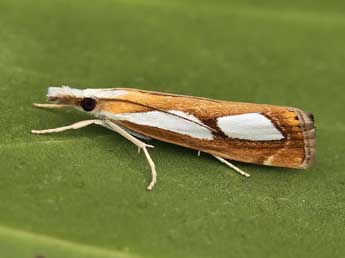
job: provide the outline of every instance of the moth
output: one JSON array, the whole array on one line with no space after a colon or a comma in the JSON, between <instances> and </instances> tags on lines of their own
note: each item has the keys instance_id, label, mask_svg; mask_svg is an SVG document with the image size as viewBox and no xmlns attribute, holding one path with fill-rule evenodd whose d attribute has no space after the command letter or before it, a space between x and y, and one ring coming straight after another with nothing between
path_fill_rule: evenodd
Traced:
<instances>
[{"instance_id":1,"label":"moth","mask_svg":"<svg viewBox=\"0 0 345 258\"><path fill-rule=\"evenodd\" d=\"M187 96L125 88L93 89L76 89L64 86L61 87L49 87L47 96L49 101L55 102L48 104L34 104L34 106L44 108L54 108L73 107L79 110L86 112L95 117L95 119L86 120L62 127L44 130L31 130L35 134L43 134L59 132L72 129L79 129L94 124L99 125L118 133L136 145L144 154L151 168L151 181L146 188L151 191L158 180L155 165L148 151L153 146L146 143L145 140L154 139L178 145L209 154L245 177L250 176L227 160L232 160L270 166L305 169L311 166L315 159L315 147L316 139L313 115L296 108L262 104L231 102L191 96Z\"/></svg>"}]
</instances>

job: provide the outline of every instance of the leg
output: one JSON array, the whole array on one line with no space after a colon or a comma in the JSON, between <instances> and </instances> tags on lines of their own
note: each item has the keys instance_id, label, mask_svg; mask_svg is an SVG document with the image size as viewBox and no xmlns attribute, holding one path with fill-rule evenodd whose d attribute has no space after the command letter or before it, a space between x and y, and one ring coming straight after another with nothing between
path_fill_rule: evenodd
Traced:
<instances>
[{"instance_id":1,"label":"leg","mask_svg":"<svg viewBox=\"0 0 345 258\"><path fill-rule=\"evenodd\" d=\"M223 163L234 170L238 173L246 177L250 177L250 174L247 173L243 171L237 167L232 164L228 161L218 156L214 155L213 155L216 159Z\"/></svg>"},{"instance_id":2,"label":"leg","mask_svg":"<svg viewBox=\"0 0 345 258\"><path fill-rule=\"evenodd\" d=\"M151 170L151 181L149 185L147 186L147 190L151 191L155 185L157 181L157 173L155 167L155 165L146 148L147 147L143 148L144 153L147 160L150 166Z\"/></svg>"},{"instance_id":3,"label":"leg","mask_svg":"<svg viewBox=\"0 0 345 258\"><path fill-rule=\"evenodd\" d=\"M141 134L129 129L118 124L117 125L127 132L133 136L142 140L149 141L153 139L149 137ZM109 128L108 128L108 129L112 130Z\"/></svg>"},{"instance_id":4,"label":"leg","mask_svg":"<svg viewBox=\"0 0 345 258\"><path fill-rule=\"evenodd\" d=\"M32 130L31 132L34 134L46 134L51 133L60 132L72 129L79 129L87 126L93 124L101 125L109 129L118 133L136 145L139 149L139 150L143 149L146 158L151 168L151 174L152 176L151 181L146 190L152 190L157 181L157 174L154 163L149 154L147 150L147 147L153 148L153 146L145 143L137 139L131 135L119 126L112 122L108 120L84 120L86 121L81 121L68 126L61 127L52 129L42 130Z\"/></svg>"},{"instance_id":5,"label":"leg","mask_svg":"<svg viewBox=\"0 0 345 258\"><path fill-rule=\"evenodd\" d=\"M149 185L147 186L147 190L152 190L155 185L157 181L157 174L154 162L153 161L150 156L148 150L147 152L147 147L153 148L155 146L149 145L141 141L134 137L126 131L116 124L108 120L104 120L103 122L103 126L118 133L136 145L139 149L139 151L142 149L149 164L151 169L151 181Z\"/></svg>"},{"instance_id":6,"label":"leg","mask_svg":"<svg viewBox=\"0 0 345 258\"><path fill-rule=\"evenodd\" d=\"M104 122L101 120L85 120L66 126L57 128L42 130L31 130L31 133L36 134L46 134L60 132L72 129L79 129L88 126L92 124L96 124L100 125Z\"/></svg>"}]
</instances>

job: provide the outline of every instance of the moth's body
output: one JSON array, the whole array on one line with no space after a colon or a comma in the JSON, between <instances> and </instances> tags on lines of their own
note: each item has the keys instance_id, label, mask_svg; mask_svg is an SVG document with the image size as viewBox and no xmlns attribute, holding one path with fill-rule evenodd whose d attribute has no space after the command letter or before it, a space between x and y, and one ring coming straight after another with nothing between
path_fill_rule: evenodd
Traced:
<instances>
[{"instance_id":1,"label":"moth's body","mask_svg":"<svg viewBox=\"0 0 345 258\"><path fill-rule=\"evenodd\" d=\"M287 107L223 101L194 97L122 88L110 89L95 89L79 90L66 87L59 88L53 87L48 90L48 99L66 105L74 106L86 110L99 119L110 121L115 124L145 136L211 154L219 158L223 158L251 163L294 168L307 168L312 164L315 156L315 132L312 115L299 109ZM95 100L94 107L85 109L85 100Z\"/></svg>"}]
</instances>

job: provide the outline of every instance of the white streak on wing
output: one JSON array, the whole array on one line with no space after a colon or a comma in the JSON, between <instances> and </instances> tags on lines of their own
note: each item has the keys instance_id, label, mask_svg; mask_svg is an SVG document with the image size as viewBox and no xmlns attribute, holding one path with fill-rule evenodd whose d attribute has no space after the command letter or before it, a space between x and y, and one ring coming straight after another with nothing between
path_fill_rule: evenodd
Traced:
<instances>
[{"instance_id":1,"label":"white streak on wing","mask_svg":"<svg viewBox=\"0 0 345 258\"><path fill-rule=\"evenodd\" d=\"M159 111L142 112L132 113L114 114L110 112L100 112L97 116L106 118L111 119L128 121L129 122L140 125L144 125L154 127L165 130L171 131L179 134L186 135L199 139L212 140L213 138L212 132L207 128L203 126L205 126L199 119L192 115L181 111L171 111L167 111L179 116ZM192 121L190 121L180 117L184 117Z\"/></svg>"},{"instance_id":2,"label":"white streak on wing","mask_svg":"<svg viewBox=\"0 0 345 258\"><path fill-rule=\"evenodd\" d=\"M177 115L181 117L183 117L189 120L196 122L201 125L205 126L207 126L203 124L198 118L191 114L186 113L186 112L175 110L171 110L167 112Z\"/></svg>"},{"instance_id":3,"label":"white streak on wing","mask_svg":"<svg viewBox=\"0 0 345 258\"><path fill-rule=\"evenodd\" d=\"M87 97L94 98L113 98L121 96L128 94L128 91L124 90L108 89L83 89L83 90L71 88L67 86L64 86L60 87L49 87L47 96L50 97L56 97L69 96L79 98L83 98Z\"/></svg>"},{"instance_id":4,"label":"white streak on wing","mask_svg":"<svg viewBox=\"0 0 345 258\"><path fill-rule=\"evenodd\" d=\"M220 117L217 120L218 127L229 137L232 138L247 140L260 141L279 140L284 139L284 135L274 126L270 119L259 113L248 113L246 114L236 115Z\"/></svg>"}]
</instances>

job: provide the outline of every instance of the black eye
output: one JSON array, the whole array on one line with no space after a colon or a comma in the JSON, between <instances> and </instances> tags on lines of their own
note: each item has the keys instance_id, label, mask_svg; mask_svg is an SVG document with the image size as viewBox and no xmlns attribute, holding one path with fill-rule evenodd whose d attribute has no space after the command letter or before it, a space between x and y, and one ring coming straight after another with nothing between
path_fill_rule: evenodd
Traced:
<instances>
[{"instance_id":1,"label":"black eye","mask_svg":"<svg viewBox=\"0 0 345 258\"><path fill-rule=\"evenodd\" d=\"M81 104L82 108L86 111L91 111L95 108L96 104L96 100L91 98L83 98L81 102Z\"/></svg>"}]
</instances>

